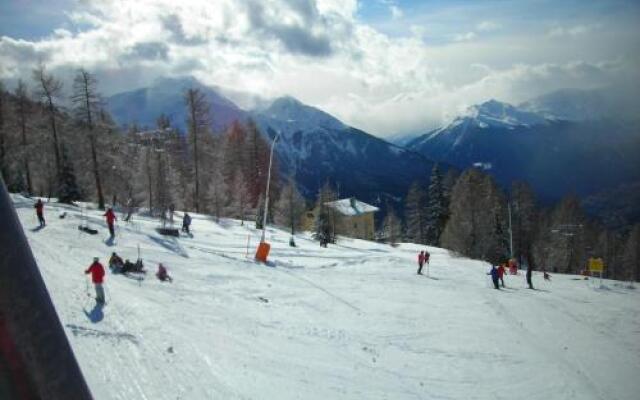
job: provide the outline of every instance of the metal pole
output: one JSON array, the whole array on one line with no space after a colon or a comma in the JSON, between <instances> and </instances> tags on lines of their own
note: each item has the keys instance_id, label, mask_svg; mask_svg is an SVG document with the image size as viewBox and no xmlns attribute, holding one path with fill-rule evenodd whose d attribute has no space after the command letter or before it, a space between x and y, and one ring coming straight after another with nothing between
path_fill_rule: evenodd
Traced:
<instances>
[{"instance_id":1,"label":"metal pole","mask_svg":"<svg viewBox=\"0 0 640 400\"><path fill-rule=\"evenodd\" d=\"M0 231L0 365L8 363L9 368L0 368L0 393L9 393L9 398L84 399L92 399L91 395L52 302L15 211L14 206L6 190L3 180L0 176L0 220L2 224ZM45 229L37 235L48 235Z\"/></svg>"},{"instance_id":2,"label":"metal pole","mask_svg":"<svg viewBox=\"0 0 640 400\"><path fill-rule=\"evenodd\" d=\"M265 197L265 204L263 216L263 229L261 238L261 242L265 242L266 231L267 217L269 201L269 192L271 175L271 171L273 155L275 145L281 133L278 133L274 139L271 146L267 183Z\"/></svg>"}]
</instances>

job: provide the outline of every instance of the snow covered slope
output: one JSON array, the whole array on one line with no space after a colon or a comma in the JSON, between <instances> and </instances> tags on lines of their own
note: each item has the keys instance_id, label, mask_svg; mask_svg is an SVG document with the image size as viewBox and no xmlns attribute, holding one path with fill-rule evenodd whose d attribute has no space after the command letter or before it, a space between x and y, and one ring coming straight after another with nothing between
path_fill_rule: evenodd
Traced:
<instances>
[{"instance_id":1,"label":"snow covered slope","mask_svg":"<svg viewBox=\"0 0 640 400\"><path fill-rule=\"evenodd\" d=\"M37 232L31 201L14 195L14 203L65 330L96 399L436 399L637 399L640 388L637 376L640 365L640 292L607 281L605 290L571 276L553 275L553 283L543 283L537 274L533 279L539 290L525 290L523 276L506 277L507 290L489 289L485 263L451 256L444 249L431 248L430 278L415 275L417 245L404 244L396 248L359 240L344 239L325 250L304 234L297 238L298 248L288 248L288 233L268 228L267 239L272 243L271 266L258 265L245 255L248 237L252 254L259 232L229 219L218 224L203 216L194 215L194 237L166 238L155 234L156 221L136 216L131 224L118 222L116 244L106 245L107 231L98 211L88 211L89 223L100 232L94 237L78 232L79 211L73 207L47 204L44 211L50 225ZM143 282L110 273L106 278L107 306L98 310L87 294L87 279L83 273L94 255L105 261L111 250L133 260L139 244L146 267L154 272L159 261L167 264L174 283L159 283L150 272ZM66 210L65 220L56 216Z\"/></svg>"}]
</instances>

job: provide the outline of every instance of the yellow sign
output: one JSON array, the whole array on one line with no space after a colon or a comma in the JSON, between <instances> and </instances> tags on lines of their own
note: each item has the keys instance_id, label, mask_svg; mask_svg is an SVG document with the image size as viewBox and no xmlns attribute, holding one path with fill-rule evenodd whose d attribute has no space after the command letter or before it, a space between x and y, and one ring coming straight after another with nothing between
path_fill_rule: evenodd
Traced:
<instances>
[{"instance_id":1,"label":"yellow sign","mask_svg":"<svg viewBox=\"0 0 640 400\"><path fill-rule=\"evenodd\" d=\"M588 267L590 272L598 272L602 273L604 268L604 263L602 259L600 258L590 258L588 262Z\"/></svg>"}]
</instances>

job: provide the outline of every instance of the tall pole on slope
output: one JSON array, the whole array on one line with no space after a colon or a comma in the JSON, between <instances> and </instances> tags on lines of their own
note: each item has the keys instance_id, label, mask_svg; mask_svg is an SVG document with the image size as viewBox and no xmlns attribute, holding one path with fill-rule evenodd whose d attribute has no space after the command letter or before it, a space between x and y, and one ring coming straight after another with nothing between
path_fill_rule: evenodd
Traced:
<instances>
[{"instance_id":1,"label":"tall pole on slope","mask_svg":"<svg viewBox=\"0 0 640 400\"><path fill-rule=\"evenodd\" d=\"M265 204L263 216L263 229L262 231L261 242L265 242L266 232L267 218L269 202L269 197L271 174L272 162L273 158L274 148L277 141L280 136L279 132L274 139L271 146L269 163L268 174L265 197Z\"/></svg>"},{"instance_id":2,"label":"tall pole on slope","mask_svg":"<svg viewBox=\"0 0 640 400\"><path fill-rule=\"evenodd\" d=\"M51 300L16 213L3 181L0 176L0 220L3 224L0 233L0 315L0 365L7 361L9 368L0 368L0 393L8 393L10 398L23 399L40 398L45 399L92 399L91 395ZM36 235L48 235L45 229Z\"/></svg>"}]
</instances>

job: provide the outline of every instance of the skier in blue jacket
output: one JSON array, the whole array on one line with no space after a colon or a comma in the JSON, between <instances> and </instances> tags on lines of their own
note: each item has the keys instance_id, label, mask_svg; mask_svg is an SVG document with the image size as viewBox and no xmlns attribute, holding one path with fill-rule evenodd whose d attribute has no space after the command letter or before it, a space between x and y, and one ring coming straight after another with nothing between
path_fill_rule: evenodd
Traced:
<instances>
[{"instance_id":1,"label":"skier in blue jacket","mask_svg":"<svg viewBox=\"0 0 640 400\"><path fill-rule=\"evenodd\" d=\"M495 266L492 265L492 269L491 270L487 275L491 275L492 280L495 288L499 290L499 275L498 271Z\"/></svg>"}]
</instances>

